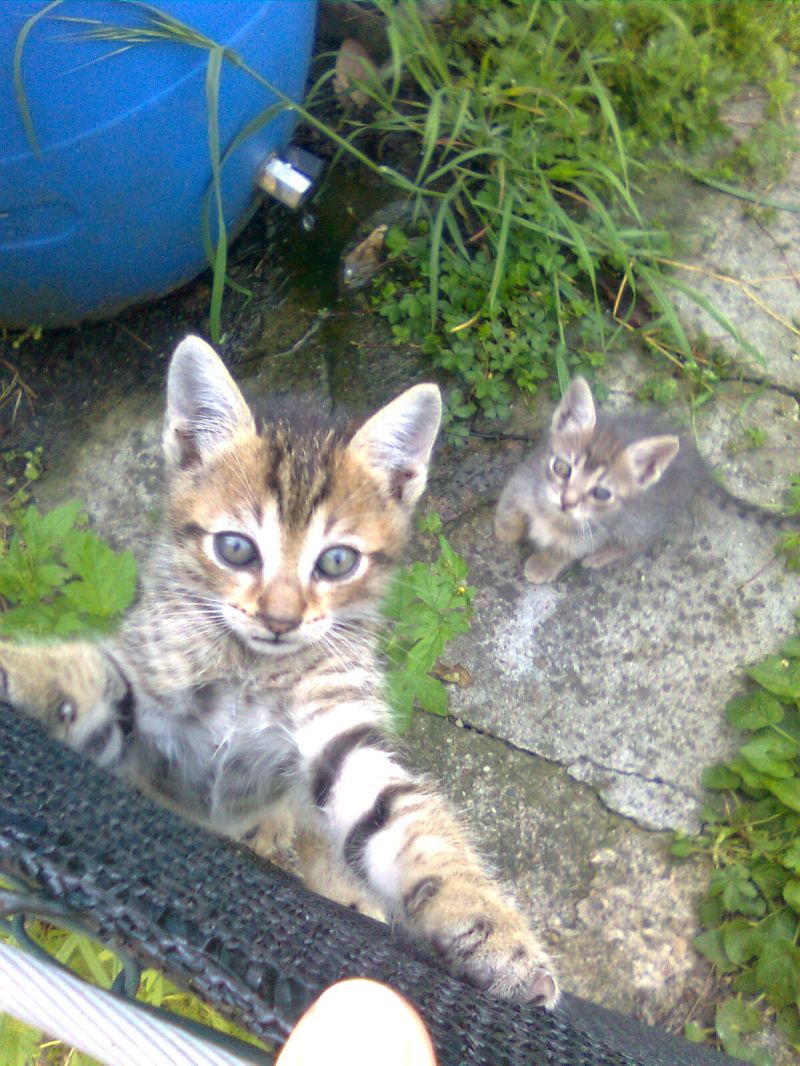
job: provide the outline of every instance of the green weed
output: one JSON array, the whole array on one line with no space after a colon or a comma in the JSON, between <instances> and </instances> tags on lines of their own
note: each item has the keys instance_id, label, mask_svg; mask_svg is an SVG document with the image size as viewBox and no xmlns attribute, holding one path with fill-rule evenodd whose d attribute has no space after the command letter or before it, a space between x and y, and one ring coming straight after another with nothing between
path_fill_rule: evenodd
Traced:
<instances>
[{"instance_id":1,"label":"green weed","mask_svg":"<svg viewBox=\"0 0 800 1066\"><path fill-rule=\"evenodd\" d=\"M674 378L660 376L646 379L642 384L637 394L639 400L643 402L649 401L656 404L670 404L674 399L677 392L677 382Z\"/></svg>"},{"instance_id":2,"label":"green weed","mask_svg":"<svg viewBox=\"0 0 800 1066\"><path fill-rule=\"evenodd\" d=\"M87 527L78 502L70 502L43 515L33 504L14 513L4 541L0 543L0 619L0 635L51 635L65 636L106 629L131 602L135 592L137 568L134 557L129 551L115 552Z\"/></svg>"},{"instance_id":3,"label":"green weed","mask_svg":"<svg viewBox=\"0 0 800 1066\"><path fill-rule=\"evenodd\" d=\"M740 434L736 437L732 437L725 443L725 450L729 455L734 456L746 451L752 451L761 448L766 444L768 437L767 431L762 427L755 425L742 425Z\"/></svg>"},{"instance_id":4,"label":"green weed","mask_svg":"<svg viewBox=\"0 0 800 1066\"><path fill-rule=\"evenodd\" d=\"M793 531L784 535L778 546L779 553L785 557L785 565L788 570L795 571L800 570L800 532ZM800 516L800 474L794 474L790 481L788 506L787 513Z\"/></svg>"},{"instance_id":5,"label":"green weed","mask_svg":"<svg viewBox=\"0 0 800 1066\"><path fill-rule=\"evenodd\" d=\"M383 612L390 624L381 647L388 665L385 672L387 697L394 716L395 727L401 732L409 725L415 703L430 713L441 715L447 714L448 697L445 685L431 673L448 642L468 630L472 603L476 590L467 584L468 567L441 533L441 518L434 512L420 521L420 532L438 536L439 555L430 565L417 561L396 574L383 605Z\"/></svg>"},{"instance_id":6,"label":"green weed","mask_svg":"<svg viewBox=\"0 0 800 1066\"><path fill-rule=\"evenodd\" d=\"M38 480L42 472L42 447L37 447L22 451L10 449L0 454L0 531L11 526L14 514L31 499L31 485Z\"/></svg>"},{"instance_id":7,"label":"green weed","mask_svg":"<svg viewBox=\"0 0 800 1066\"><path fill-rule=\"evenodd\" d=\"M770 656L747 669L754 686L728 703L725 714L731 725L747 734L735 758L707 770L702 783L716 795L701 808L702 832L694 837L678 835L671 850L678 858L701 852L713 859L714 871L699 913L704 930L694 941L696 949L712 962L730 994L717 1007L713 1029L728 1054L764 1066L770 1060L764 1051L747 1047L741 1036L759 1030L767 1019L774 1022L791 1045L800 1053L800 947L800 667L800 637L788 641L777 656ZM705 1034L694 1022L686 1036L700 1040Z\"/></svg>"},{"instance_id":8,"label":"green weed","mask_svg":"<svg viewBox=\"0 0 800 1066\"><path fill-rule=\"evenodd\" d=\"M457 3L449 23L438 32L421 17L415 3L377 0L386 20L391 54L391 75L358 85L374 105L362 118L348 111L343 123L352 144L414 146L418 225L387 240L395 269L374 282L372 305L390 321L397 342L417 345L459 379L460 395L450 407L448 429L455 444L466 437L457 422L478 412L492 419L508 415L513 386L534 393L544 379L594 366L633 329L631 318L643 298L649 310L646 340L686 373L698 398L708 397L718 378L717 369L694 352L672 308L670 289L686 290L733 336L737 333L723 314L669 273L670 235L641 221L636 183L661 165L655 149L681 142L696 147L727 131L719 116L721 104L747 78L767 85L775 117L764 139L776 161L788 142L781 139L782 111L792 89L788 62L798 45L798 12L780 4L619 2L615 0L514 2L480 5ZM767 43L765 50L750 47L755 33ZM624 312L616 298L627 292Z\"/></svg>"}]
</instances>

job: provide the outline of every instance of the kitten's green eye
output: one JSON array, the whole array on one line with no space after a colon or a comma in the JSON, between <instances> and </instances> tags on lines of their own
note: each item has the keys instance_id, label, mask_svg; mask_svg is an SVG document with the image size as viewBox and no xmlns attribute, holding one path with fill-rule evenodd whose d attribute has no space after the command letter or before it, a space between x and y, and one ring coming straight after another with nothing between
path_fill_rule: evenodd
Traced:
<instances>
[{"instance_id":1,"label":"kitten's green eye","mask_svg":"<svg viewBox=\"0 0 800 1066\"><path fill-rule=\"evenodd\" d=\"M213 541L216 554L221 561L232 568L244 568L259 560L259 552L251 539L241 534L230 532L216 533Z\"/></svg>"},{"instance_id":2,"label":"kitten's green eye","mask_svg":"<svg viewBox=\"0 0 800 1066\"><path fill-rule=\"evenodd\" d=\"M612 492L607 488L601 485L593 487L590 494L599 501L607 501L611 498Z\"/></svg>"},{"instance_id":3,"label":"kitten's green eye","mask_svg":"<svg viewBox=\"0 0 800 1066\"><path fill-rule=\"evenodd\" d=\"M320 554L315 565L316 575L331 579L340 579L349 575L357 566L360 559L360 553L352 548L340 545L332 547Z\"/></svg>"},{"instance_id":4,"label":"kitten's green eye","mask_svg":"<svg viewBox=\"0 0 800 1066\"><path fill-rule=\"evenodd\" d=\"M557 477L565 479L569 477L572 471L571 464L566 460L560 457L555 457L552 462L552 468L553 472Z\"/></svg>"}]
</instances>

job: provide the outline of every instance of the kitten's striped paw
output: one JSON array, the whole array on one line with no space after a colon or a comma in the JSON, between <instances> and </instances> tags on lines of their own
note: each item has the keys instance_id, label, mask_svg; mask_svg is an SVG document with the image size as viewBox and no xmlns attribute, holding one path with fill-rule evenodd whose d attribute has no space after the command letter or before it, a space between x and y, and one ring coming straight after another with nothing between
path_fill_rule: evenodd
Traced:
<instances>
[{"instance_id":1,"label":"kitten's striped paw","mask_svg":"<svg viewBox=\"0 0 800 1066\"><path fill-rule=\"evenodd\" d=\"M515 906L504 899L492 885L444 884L436 876L423 879L407 896L405 906L409 926L424 937L453 973L462 976L494 996L552 1008L558 1003L559 991L552 961Z\"/></svg>"}]
</instances>

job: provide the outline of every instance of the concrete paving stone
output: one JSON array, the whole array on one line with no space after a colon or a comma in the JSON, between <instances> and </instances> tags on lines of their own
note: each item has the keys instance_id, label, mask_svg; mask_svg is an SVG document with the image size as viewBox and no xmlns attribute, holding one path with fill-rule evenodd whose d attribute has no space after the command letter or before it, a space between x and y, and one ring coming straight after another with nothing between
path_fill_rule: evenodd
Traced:
<instances>
[{"instance_id":1,"label":"concrete paving stone","mask_svg":"<svg viewBox=\"0 0 800 1066\"><path fill-rule=\"evenodd\" d=\"M774 540L754 524L708 505L693 528L691 522L655 555L601 571L573 571L555 585L531 586L521 576L524 551L499 544L492 535L492 507L482 507L451 527L450 541L470 564L470 581L478 588L472 629L448 648L448 659L464 664L473 675L473 685L452 695L452 712L481 729L568 767L576 778L591 782L611 808L655 829L693 825L701 771L730 753L736 738L723 721L723 706L742 686L742 666L773 650L794 630L793 613L800 591L800 580L774 560Z\"/></svg>"},{"instance_id":2,"label":"concrete paving stone","mask_svg":"<svg viewBox=\"0 0 800 1066\"><path fill-rule=\"evenodd\" d=\"M674 272L681 284L692 287L724 316L762 358L735 341L728 331L694 300L679 291L674 293L674 305L690 339L703 338L729 355L741 372L795 391L800 390L800 216L800 153L788 151L785 172L777 182L770 174L738 184L758 199L754 203L703 185L677 170L660 175L645 186L644 215L664 222L680 243L677 259L684 265ZM726 115L734 130L733 144L749 135L765 118L765 93L749 88L731 102ZM796 106L789 119L800 125L800 110ZM787 210L772 210L766 204L786 205Z\"/></svg>"}]
</instances>

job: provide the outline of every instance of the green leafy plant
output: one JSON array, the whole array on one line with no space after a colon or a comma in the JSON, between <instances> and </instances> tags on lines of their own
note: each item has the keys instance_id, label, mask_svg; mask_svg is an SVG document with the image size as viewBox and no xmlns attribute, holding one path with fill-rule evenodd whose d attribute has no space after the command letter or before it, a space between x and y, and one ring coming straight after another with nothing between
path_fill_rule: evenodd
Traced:
<instances>
[{"instance_id":1,"label":"green leafy plant","mask_svg":"<svg viewBox=\"0 0 800 1066\"><path fill-rule=\"evenodd\" d=\"M729 455L734 456L746 451L752 451L763 447L769 438L767 432L763 427L755 425L745 425L740 416L741 431L739 435L728 440L725 445L725 450Z\"/></svg>"},{"instance_id":2,"label":"green leafy plant","mask_svg":"<svg viewBox=\"0 0 800 1066\"><path fill-rule=\"evenodd\" d=\"M447 713L448 697L445 685L431 674L448 641L469 629L470 611L476 590L467 584L468 567L441 533L441 518L436 514L431 514L421 521L421 531L438 536L439 555L430 565L418 562L404 568L395 576L383 606L383 613L390 623L382 649L388 664L386 675L387 694L397 728L400 732L409 725L415 702L428 712L443 715Z\"/></svg>"},{"instance_id":3,"label":"green leafy plant","mask_svg":"<svg viewBox=\"0 0 800 1066\"><path fill-rule=\"evenodd\" d=\"M668 404L674 400L677 390L677 383L674 378L661 376L645 379L638 391L638 397L640 401L649 401L656 404Z\"/></svg>"},{"instance_id":4,"label":"green leafy plant","mask_svg":"<svg viewBox=\"0 0 800 1066\"><path fill-rule=\"evenodd\" d=\"M42 471L42 446L22 451L10 449L0 454L0 529L10 526L13 520L13 513L29 502L31 495L31 485L40 478Z\"/></svg>"},{"instance_id":5,"label":"green leafy plant","mask_svg":"<svg viewBox=\"0 0 800 1066\"><path fill-rule=\"evenodd\" d=\"M696 949L713 963L728 993L717 1008L714 1027L726 1051L746 1061L762 1064L770 1062L765 1052L745 1045L741 1036L759 1030L766 1019L773 1020L792 1046L800 1053L800 829L800 638L795 637L782 647L780 655L767 657L746 671L756 685L727 704L726 715L730 724L748 735L733 759L708 769L702 783L716 794L701 810L702 832L695 837L677 836L671 851L680 858L697 852L711 857L714 867L708 892L699 909L704 931L694 940ZM704 1034L695 1024L688 1035L696 1039Z\"/></svg>"},{"instance_id":6,"label":"green leafy plant","mask_svg":"<svg viewBox=\"0 0 800 1066\"><path fill-rule=\"evenodd\" d=\"M135 593L137 566L131 551L115 552L87 527L78 502L70 502L43 514L32 504L15 512L4 542L0 547L0 600L5 608L0 614L0 635L27 635L49 634L62 636L105 629L131 602Z\"/></svg>"},{"instance_id":7,"label":"green leafy plant","mask_svg":"<svg viewBox=\"0 0 800 1066\"><path fill-rule=\"evenodd\" d=\"M800 532L793 531L786 534L778 544L778 551L785 556L785 565L788 570L800 570ZM787 513L800 516L800 473L792 476L788 493L789 499Z\"/></svg>"}]
</instances>

